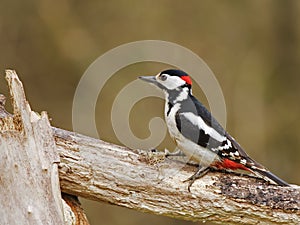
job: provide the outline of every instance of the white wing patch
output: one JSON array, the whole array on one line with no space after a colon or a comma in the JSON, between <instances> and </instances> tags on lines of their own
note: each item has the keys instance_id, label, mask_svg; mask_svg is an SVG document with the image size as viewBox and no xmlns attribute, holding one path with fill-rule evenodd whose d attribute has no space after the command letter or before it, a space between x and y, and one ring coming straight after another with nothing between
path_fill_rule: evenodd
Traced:
<instances>
[{"instance_id":1,"label":"white wing patch","mask_svg":"<svg viewBox=\"0 0 300 225\"><path fill-rule=\"evenodd\" d=\"M247 160L245 159L241 159L240 162L241 164L246 165L247 164Z\"/></svg>"},{"instance_id":2,"label":"white wing patch","mask_svg":"<svg viewBox=\"0 0 300 225\"><path fill-rule=\"evenodd\" d=\"M207 134L216 140L220 142L222 142L226 140L226 137L220 134L214 129L206 124L202 119L201 117L197 116L194 114L190 112L184 112L180 114L184 116L191 122L191 123L197 126L198 126L199 129L201 129ZM231 146L231 142L229 142L230 144Z\"/></svg>"},{"instance_id":3,"label":"white wing patch","mask_svg":"<svg viewBox=\"0 0 300 225\"><path fill-rule=\"evenodd\" d=\"M232 144L230 140L227 139L226 141L227 143L223 146L218 147L223 150L224 149L228 149L232 148ZM237 153L239 154L238 151Z\"/></svg>"}]
</instances>

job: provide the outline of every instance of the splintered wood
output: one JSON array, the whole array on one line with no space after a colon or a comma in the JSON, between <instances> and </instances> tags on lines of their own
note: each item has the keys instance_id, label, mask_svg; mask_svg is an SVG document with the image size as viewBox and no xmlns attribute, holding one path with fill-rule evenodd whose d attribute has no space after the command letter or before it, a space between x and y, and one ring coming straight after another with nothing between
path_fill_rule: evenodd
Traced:
<instances>
[{"instance_id":1,"label":"splintered wood","mask_svg":"<svg viewBox=\"0 0 300 225\"><path fill-rule=\"evenodd\" d=\"M4 108L5 98L1 96L0 116L0 172L0 201L1 209L0 224L64 224L63 209L59 184L58 171L59 156L56 150L56 146L46 112L39 115L32 111L26 100L22 84L13 70L7 70L6 77L12 98L13 116L6 112Z\"/></svg>"}]
</instances>

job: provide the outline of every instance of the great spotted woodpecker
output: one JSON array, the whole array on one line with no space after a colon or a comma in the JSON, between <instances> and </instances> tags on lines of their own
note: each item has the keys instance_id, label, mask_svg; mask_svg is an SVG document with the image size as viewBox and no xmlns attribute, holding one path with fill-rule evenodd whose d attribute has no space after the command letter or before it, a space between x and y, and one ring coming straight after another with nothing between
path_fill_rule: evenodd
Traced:
<instances>
[{"instance_id":1,"label":"great spotted woodpecker","mask_svg":"<svg viewBox=\"0 0 300 225\"><path fill-rule=\"evenodd\" d=\"M192 94L192 81L189 75L181 70L170 69L161 72L155 76L142 76L138 78L155 85L165 93L165 111L164 111L166 123L171 137L175 142L178 148L186 155L199 163L199 168L195 174L188 179L189 183L188 190L196 179L206 174L211 168L227 170L234 170L238 169L250 172L274 184L285 186L290 185L273 174L266 168L249 157L236 140L228 133L224 129L205 107L202 103L197 100Z\"/></svg>"}]
</instances>

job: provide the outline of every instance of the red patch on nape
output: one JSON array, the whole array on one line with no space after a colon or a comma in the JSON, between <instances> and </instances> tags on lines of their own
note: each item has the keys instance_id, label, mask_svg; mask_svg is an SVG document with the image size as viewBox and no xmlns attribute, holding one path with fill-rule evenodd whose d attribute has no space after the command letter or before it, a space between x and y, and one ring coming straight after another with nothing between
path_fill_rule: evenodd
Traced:
<instances>
[{"instance_id":1,"label":"red patch on nape","mask_svg":"<svg viewBox=\"0 0 300 225\"><path fill-rule=\"evenodd\" d=\"M223 159L222 161L215 164L214 166L219 169L229 169L234 170L238 169L245 170L250 170L242 164L238 163L228 159Z\"/></svg>"},{"instance_id":2,"label":"red patch on nape","mask_svg":"<svg viewBox=\"0 0 300 225\"><path fill-rule=\"evenodd\" d=\"M192 81L190 77L188 76L181 76L180 78L186 82L187 84L192 85Z\"/></svg>"}]
</instances>

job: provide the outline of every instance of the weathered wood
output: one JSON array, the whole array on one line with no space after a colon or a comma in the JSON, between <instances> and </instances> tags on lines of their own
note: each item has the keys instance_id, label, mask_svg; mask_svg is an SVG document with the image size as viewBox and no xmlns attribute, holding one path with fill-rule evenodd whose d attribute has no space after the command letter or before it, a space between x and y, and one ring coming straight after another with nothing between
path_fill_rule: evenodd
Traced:
<instances>
[{"instance_id":1,"label":"weathered wood","mask_svg":"<svg viewBox=\"0 0 300 225\"><path fill-rule=\"evenodd\" d=\"M89 225L89 223L84 211L83 208L82 208L77 196L70 195L63 193L62 192L62 196L64 201L68 206L70 209L69 211L73 213L68 215L72 217L69 221L74 221L76 222L70 223L70 225Z\"/></svg>"},{"instance_id":2,"label":"weathered wood","mask_svg":"<svg viewBox=\"0 0 300 225\"><path fill-rule=\"evenodd\" d=\"M22 84L14 71L8 70L6 75L13 102L14 115L10 116L7 112L2 111L0 121L0 166L1 170L0 181L0 201L1 209L0 224L64 224L62 205L58 175L58 170L59 156L56 151L56 147L47 115L44 111L40 116L32 111L25 98ZM2 101L2 107L5 102Z\"/></svg>"},{"instance_id":3,"label":"weathered wood","mask_svg":"<svg viewBox=\"0 0 300 225\"><path fill-rule=\"evenodd\" d=\"M22 84L13 70L6 70L6 77L11 95L13 110L13 114L8 113L4 108L6 99L4 95L0 94L0 203L1 207L0 214L0 224L6 225L21 224L63 224L67 225L82 224L88 224L85 216L77 217L75 212L78 210L83 214L80 206L73 201L71 208L61 197L58 174L58 170L59 156L56 150L56 146L49 121L46 113L42 111L41 115L31 111L29 104L26 100Z\"/></svg>"},{"instance_id":4,"label":"weathered wood","mask_svg":"<svg viewBox=\"0 0 300 225\"><path fill-rule=\"evenodd\" d=\"M165 158L163 153L149 152L141 150L133 150L64 130L53 128L58 151L61 158L59 169L61 187L64 192L91 199L118 205L137 210L186 220L201 221L211 221L222 224L279 224L283 223L300 224L300 190L298 186L290 187L281 187L267 184L263 181L252 178L214 172L207 175L195 182L191 189L191 194L187 189L187 184L182 182L192 174L196 168L192 166L186 166L179 162Z\"/></svg>"},{"instance_id":5,"label":"weathered wood","mask_svg":"<svg viewBox=\"0 0 300 225\"><path fill-rule=\"evenodd\" d=\"M211 221L222 224L300 224L300 190L298 186L288 187L281 187L270 185L258 179L215 172L211 173L196 181L188 193L187 184L182 182L192 174L196 168L174 160L166 159L164 153L130 149L57 128L51 130L46 114L39 115L31 111L29 106L25 99L22 86L13 71L8 71L9 84L12 91L14 115L10 116L4 111L4 118L0 119L0 167L1 171L0 184L0 203L2 207L1 211L0 224L34 224L62 224L62 208L57 178L57 164L60 160L59 166L60 188L66 193L142 211L181 219L197 221ZM15 93L16 88L22 90ZM64 204L64 209L69 208Z\"/></svg>"}]
</instances>

